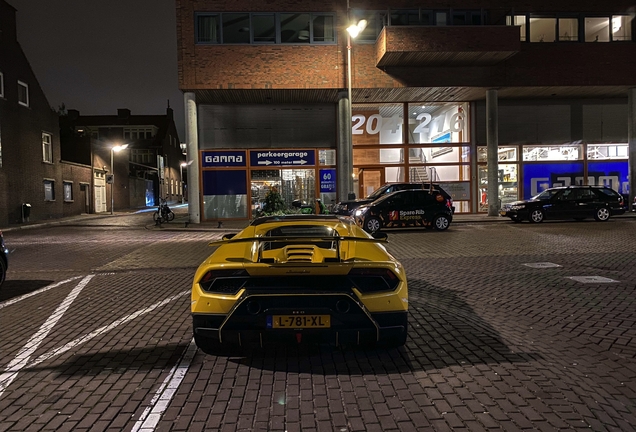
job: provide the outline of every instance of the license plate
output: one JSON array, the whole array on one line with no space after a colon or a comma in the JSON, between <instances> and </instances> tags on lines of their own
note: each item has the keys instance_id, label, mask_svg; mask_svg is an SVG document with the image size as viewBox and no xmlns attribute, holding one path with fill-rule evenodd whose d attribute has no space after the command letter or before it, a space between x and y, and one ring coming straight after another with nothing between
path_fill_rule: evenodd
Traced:
<instances>
[{"instance_id":1,"label":"license plate","mask_svg":"<svg viewBox=\"0 0 636 432\"><path fill-rule=\"evenodd\" d=\"M267 328L287 328L291 329L308 328L330 328L330 315L276 315L267 317Z\"/></svg>"}]
</instances>

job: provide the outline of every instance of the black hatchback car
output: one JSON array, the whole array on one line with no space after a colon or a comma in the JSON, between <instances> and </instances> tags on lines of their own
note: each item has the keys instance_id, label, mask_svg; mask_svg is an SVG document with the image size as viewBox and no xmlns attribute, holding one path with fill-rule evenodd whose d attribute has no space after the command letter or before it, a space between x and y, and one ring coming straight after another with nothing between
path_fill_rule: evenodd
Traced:
<instances>
[{"instance_id":1,"label":"black hatchback car","mask_svg":"<svg viewBox=\"0 0 636 432\"><path fill-rule=\"evenodd\" d=\"M380 187L364 198L353 200L338 202L334 209L335 214L353 216L356 209L363 205L368 204L385 195L387 195L397 191L414 189L419 190L428 190L432 189L442 194L451 204L451 210L455 210L452 206L452 197L437 184L406 182L401 182L399 183L387 183Z\"/></svg>"},{"instance_id":2,"label":"black hatchback car","mask_svg":"<svg viewBox=\"0 0 636 432\"><path fill-rule=\"evenodd\" d=\"M567 186L547 189L529 200L517 201L503 206L499 215L507 217L516 222L527 220L531 222L538 223L546 219L569 219L582 220L586 218L594 217L597 221L607 221L611 216L623 214L626 208L623 196L609 187L597 186Z\"/></svg>"},{"instance_id":3,"label":"black hatchback car","mask_svg":"<svg viewBox=\"0 0 636 432\"><path fill-rule=\"evenodd\" d=\"M372 233L384 228L393 228L415 226L421 226L432 229L445 230L449 227L453 216L452 201L436 190L402 190L383 196L371 203L361 206L355 210L354 215L355 222L366 231Z\"/></svg>"}]
</instances>

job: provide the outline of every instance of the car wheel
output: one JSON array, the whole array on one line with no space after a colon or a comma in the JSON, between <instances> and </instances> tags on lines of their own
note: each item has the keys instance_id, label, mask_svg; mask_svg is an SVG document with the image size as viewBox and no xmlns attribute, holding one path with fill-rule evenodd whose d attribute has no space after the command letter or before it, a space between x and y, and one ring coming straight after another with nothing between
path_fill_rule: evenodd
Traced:
<instances>
[{"instance_id":1,"label":"car wheel","mask_svg":"<svg viewBox=\"0 0 636 432\"><path fill-rule=\"evenodd\" d=\"M607 221L610 217L610 213L608 209L605 207L601 207L603 208L598 208L595 213L595 219L598 221Z\"/></svg>"},{"instance_id":2,"label":"car wheel","mask_svg":"<svg viewBox=\"0 0 636 432\"><path fill-rule=\"evenodd\" d=\"M7 269L4 261L1 257L0 260L0 286L2 285L5 280L6 276L6 271Z\"/></svg>"},{"instance_id":3,"label":"car wheel","mask_svg":"<svg viewBox=\"0 0 636 432\"><path fill-rule=\"evenodd\" d=\"M535 223L539 223L543 221L544 219L544 214L543 210L540 209L536 209L531 211L529 217L529 221Z\"/></svg>"},{"instance_id":4,"label":"car wheel","mask_svg":"<svg viewBox=\"0 0 636 432\"><path fill-rule=\"evenodd\" d=\"M432 224L435 230L441 231L445 230L449 227L450 223L450 222L447 216L443 215L438 215L440 216L435 217Z\"/></svg>"},{"instance_id":5,"label":"car wheel","mask_svg":"<svg viewBox=\"0 0 636 432\"><path fill-rule=\"evenodd\" d=\"M375 217L369 217L365 222L364 226L366 231L370 233L376 232L377 231L381 229L382 225L381 221L377 218Z\"/></svg>"}]
</instances>

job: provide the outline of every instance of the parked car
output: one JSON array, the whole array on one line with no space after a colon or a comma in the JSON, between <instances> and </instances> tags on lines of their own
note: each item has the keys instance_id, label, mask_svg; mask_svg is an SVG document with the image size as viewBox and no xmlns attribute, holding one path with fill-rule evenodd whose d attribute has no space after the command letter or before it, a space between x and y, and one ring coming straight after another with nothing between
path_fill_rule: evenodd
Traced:
<instances>
[{"instance_id":1,"label":"parked car","mask_svg":"<svg viewBox=\"0 0 636 432\"><path fill-rule=\"evenodd\" d=\"M607 221L611 216L623 214L626 210L625 202L623 196L609 187L599 186L567 186L547 189L529 200L517 201L503 206L500 211L501 216L507 217L516 222L527 220L534 223L539 223L546 219L570 219L581 220L592 217L599 221Z\"/></svg>"},{"instance_id":2,"label":"parked car","mask_svg":"<svg viewBox=\"0 0 636 432\"><path fill-rule=\"evenodd\" d=\"M430 190L432 185L432 189L439 192L450 202L451 210L454 211L454 208L450 194L443 190L439 184L421 183L410 183L389 183L385 184L371 193L367 197L354 200L344 201L337 203L334 210L336 214L345 215L353 215L355 210L361 206L370 203L387 194L402 190L419 189Z\"/></svg>"},{"instance_id":3,"label":"parked car","mask_svg":"<svg viewBox=\"0 0 636 432\"><path fill-rule=\"evenodd\" d=\"M354 217L356 223L366 231L372 233L385 228L392 228L418 226L440 230L446 230L452 221L453 214L451 200L446 198L439 190L402 190L384 196L369 204L364 205L355 210Z\"/></svg>"},{"instance_id":4,"label":"parked car","mask_svg":"<svg viewBox=\"0 0 636 432\"><path fill-rule=\"evenodd\" d=\"M6 277L6 273L8 268L8 259L7 257L9 252L5 245L2 233L0 230L0 286L2 285Z\"/></svg>"},{"instance_id":5,"label":"parked car","mask_svg":"<svg viewBox=\"0 0 636 432\"><path fill-rule=\"evenodd\" d=\"M218 247L198 268L193 279L191 308L195 343L204 353L217 354L228 346L263 347L278 342L301 343L312 341L342 345L377 344L399 346L405 343L407 335L408 296L406 275L402 266L381 243L386 241L386 235L373 237L362 230L349 218L332 215L296 215L260 217L236 235L228 234L220 241L209 244Z\"/></svg>"}]
</instances>

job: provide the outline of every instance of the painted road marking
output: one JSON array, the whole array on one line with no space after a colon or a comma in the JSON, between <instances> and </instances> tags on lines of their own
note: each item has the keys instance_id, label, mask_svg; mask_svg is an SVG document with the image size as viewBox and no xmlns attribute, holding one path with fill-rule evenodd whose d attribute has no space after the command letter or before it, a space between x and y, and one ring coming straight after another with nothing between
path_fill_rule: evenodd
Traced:
<instances>
[{"instance_id":1,"label":"painted road marking","mask_svg":"<svg viewBox=\"0 0 636 432\"><path fill-rule=\"evenodd\" d=\"M119 319L112 323L106 326L104 326L88 334L82 336L62 346L42 355L32 362L28 367L32 367L41 363L51 358L66 352L86 342L121 325L133 320L173 301L190 293L189 289L148 307L137 311L131 314Z\"/></svg>"},{"instance_id":2,"label":"painted road marking","mask_svg":"<svg viewBox=\"0 0 636 432\"><path fill-rule=\"evenodd\" d=\"M4 302L0 303L0 309L18 302L30 297L49 290L57 287L71 281L81 278L83 276L76 276L50 285L49 285L38 290L34 291Z\"/></svg>"},{"instance_id":3,"label":"painted road marking","mask_svg":"<svg viewBox=\"0 0 636 432\"><path fill-rule=\"evenodd\" d=\"M31 356L51 330L62 317L76 298L93 277L95 275L88 275L81 280L78 284L42 325L36 333L27 343L12 361L10 362L5 371L0 377L0 399L6 389L17 376L20 371L25 367Z\"/></svg>"},{"instance_id":4,"label":"painted road marking","mask_svg":"<svg viewBox=\"0 0 636 432\"><path fill-rule=\"evenodd\" d=\"M149 406L144 411L133 427L131 432L150 432L154 431L160 420L162 415L167 408L189 368L191 362L197 350L197 347L192 339L177 365L175 364L154 395Z\"/></svg>"}]
</instances>

